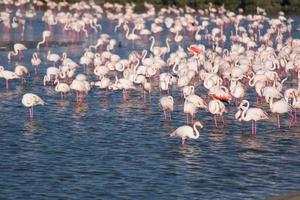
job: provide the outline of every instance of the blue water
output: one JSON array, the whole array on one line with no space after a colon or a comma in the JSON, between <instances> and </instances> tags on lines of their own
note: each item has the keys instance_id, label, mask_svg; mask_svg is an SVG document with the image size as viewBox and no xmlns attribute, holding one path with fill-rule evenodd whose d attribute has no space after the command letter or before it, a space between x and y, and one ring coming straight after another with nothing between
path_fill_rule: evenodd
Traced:
<instances>
[{"instance_id":1,"label":"blue water","mask_svg":"<svg viewBox=\"0 0 300 200\"><path fill-rule=\"evenodd\" d=\"M48 48L41 48L39 55L44 62L40 67L38 75L34 75L30 62L31 56L35 49L35 45L42 37L41 32L47 27L38 19L26 26L24 39L20 39L19 33L11 30L5 32L0 22L0 44L12 44L16 41L22 41L28 47L21 62L31 70L31 77L26 77L27 83L23 86L19 80L10 81L10 91L6 94L4 78L0 80L0 199L161 199L263 199L268 196L300 189L300 123L288 128L288 116L283 116L281 129L277 129L275 116L270 115L270 121L258 122L257 137L251 136L251 124L234 121L235 104L228 105L229 113L225 113L225 125L218 129L213 126L212 116L203 110L199 111L196 118L205 124L198 140L189 140L187 146L181 146L178 138L169 138L167 134L185 123L183 112L183 101L177 89L172 90L175 101L175 110L172 115L172 121L165 122L159 106L160 93L156 87L150 100L144 102L138 91L130 93L129 102L122 101L122 92L110 92L108 96L98 89L92 89L84 103L75 103L75 93L69 94L66 100L62 100L52 86L43 86L42 81L46 68L53 65L44 59L48 49L56 53L68 52L68 56L78 62L87 45L95 43L100 33L96 34L91 31L90 36L87 40L82 35L79 43L64 45L52 45ZM28 118L28 111L21 104L22 95L28 92L36 93L46 101L45 106L34 107L35 118L32 122ZM121 57L126 58L131 50L131 44L121 39L121 34L113 34L111 29L106 29L102 32L112 34L118 41L122 41L123 47L114 49ZM13 49L11 45L0 52L0 64L13 71L16 60L8 64L7 53ZM61 32L56 26L50 41L70 42L68 35ZM247 98L253 103L256 98L250 90ZM195 93L205 97L204 89L199 87ZM184 47L193 42L186 35ZM137 45L138 50L150 47L141 43ZM109 27L107 19L103 19L102 26ZM177 50L177 45L172 43L172 51ZM88 79L93 79L92 73ZM293 34L298 35L294 29Z\"/></svg>"}]
</instances>

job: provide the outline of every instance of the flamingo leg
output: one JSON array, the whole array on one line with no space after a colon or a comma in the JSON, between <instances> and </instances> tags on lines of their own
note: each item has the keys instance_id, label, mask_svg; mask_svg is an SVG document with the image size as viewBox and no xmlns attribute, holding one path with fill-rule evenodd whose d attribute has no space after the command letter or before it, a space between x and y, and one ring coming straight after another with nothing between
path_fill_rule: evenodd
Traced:
<instances>
[{"instance_id":1,"label":"flamingo leg","mask_svg":"<svg viewBox=\"0 0 300 200\"><path fill-rule=\"evenodd\" d=\"M143 94L144 104L146 101L146 94L144 90L143 89Z\"/></svg>"},{"instance_id":2,"label":"flamingo leg","mask_svg":"<svg viewBox=\"0 0 300 200\"><path fill-rule=\"evenodd\" d=\"M280 127L280 116L281 115L277 114L277 123L279 129Z\"/></svg>"},{"instance_id":3,"label":"flamingo leg","mask_svg":"<svg viewBox=\"0 0 300 200\"><path fill-rule=\"evenodd\" d=\"M215 126L217 129L218 126L217 121L217 117L218 116L214 115L214 120Z\"/></svg>"},{"instance_id":4,"label":"flamingo leg","mask_svg":"<svg viewBox=\"0 0 300 200\"><path fill-rule=\"evenodd\" d=\"M29 117L31 120L32 117L31 108L29 108Z\"/></svg>"},{"instance_id":5,"label":"flamingo leg","mask_svg":"<svg viewBox=\"0 0 300 200\"><path fill-rule=\"evenodd\" d=\"M289 125L289 129L295 121L295 119L294 115L290 112L289 113L290 118L289 122L290 120Z\"/></svg>"},{"instance_id":6,"label":"flamingo leg","mask_svg":"<svg viewBox=\"0 0 300 200\"><path fill-rule=\"evenodd\" d=\"M6 92L8 92L9 88L8 80L6 80Z\"/></svg>"},{"instance_id":7,"label":"flamingo leg","mask_svg":"<svg viewBox=\"0 0 300 200\"><path fill-rule=\"evenodd\" d=\"M181 142L181 143L183 147L186 143L186 139L182 139Z\"/></svg>"},{"instance_id":8,"label":"flamingo leg","mask_svg":"<svg viewBox=\"0 0 300 200\"><path fill-rule=\"evenodd\" d=\"M254 121L254 126L255 130L254 128L255 132L254 133L256 137L256 130L257 126L256 125L256 121Z\"/></svg>"},{"instance_id":9,"label":"flamingo leg","mask_svg":"<svg viewBox=\"0 0 300 200\"><path fill-rule=\"evenodd\" d=\"M186 122L188 125L189 122L188 117L188 113L186 116Z\"/></svg>"},{"instance_id":10,"label":"flamingo leg","mask_svg":"<svg viewBox=\"0 0 300 200\"><path fill-rule=\"evenodd\" d=\"M224 118L223 115L220 115L221 119L223 124L225 124Z\"/></svg>"},{"instance_id":11,"label":"flamingo leg","mask_svg":"<svg viewBox=\"0 0 300 200\"><path fill-rule=\"evenodd\" d=\"M30 118L32 121L33 117L33 107L31 107L29 108L30 112Z\"/></svg>"},{"instance_id":12,"label":"flamingo leg","mask_svg":"<svg viewBox=\"0 0 300 200\"><path fill-rule=\"evenodd\" d=\"M171 112L169 112L169 118L171 122Z\"/></svg>"},{"instance_id":13,"label":"flamingo leg","mask_svg":"<svg viewBox=\"0 0 300 200\"><path fill-rule=\"evenodd\" d=\"M166 115L166 111L164 109L164 120L166 120L167 116Z\"/></svg>"}]
</instances>

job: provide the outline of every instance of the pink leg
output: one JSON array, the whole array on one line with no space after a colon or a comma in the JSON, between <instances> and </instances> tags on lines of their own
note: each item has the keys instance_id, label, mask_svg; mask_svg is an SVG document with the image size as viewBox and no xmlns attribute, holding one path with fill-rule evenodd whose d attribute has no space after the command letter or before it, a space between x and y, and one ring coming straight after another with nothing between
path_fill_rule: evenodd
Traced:
<instances>
[{"instance_id":1,"label":"pink leg","mask_svg":"<svg viewBox=\"0 0 300 200\"><path fill-rule=\"evenodd\" d=\"M166 120L167 116L166 115L166 111L164 109L164 120Z\"/></svg>"},{"instance_id":2,"label":"pink leg","mask_svg":"<svg viewBox=\"0 0 300 200\"><path fill-rule=\"evenodd\" d=\"M252 135L254 135L254 121L252 119Z\"/></svg>"},{"instance_id":3,"label":"pink leg","mask_svg":"<svg viewBox=\"0 0 300 200\"><path fill-rule=\"evenodd\" d=\"M6 80L6 92L8 92L9 88L8 80Z\"/></svg>"},{"instance_id":4,"label":"pink leg","mask_svg":"<svg viewBox=\"0 0 300 200\"><path fill-rule=\"evenodd\" d=\"M183 147L185 145L186 141L186 139L182 139L181 143Z\"/></svg>"},{"instance_id":5,"label":"pink leg","mask_svg":"<svg viewBox=\"0 0 300 200\"><path fill-rule=\"evenodd\" d=\"M290 112L288 113L290 117L289 122L289 126L290 128L295 121L295 118L292 112Z\"/></svg>"},{"instance_id":6,"label":"pink leg","mask_svg":"<svg viewBox=\"0 0 300 200\"><path fill-rule=\"evenodd\" d=\"M30 120L32 116L31 109L32 108L29 108L29 118Z\"/></svg>"},{"instance_id":7,"label":"pink leg","mask_svg":"<svg viewBox=\"0 0 300 200\"><path fill-rule=\"evenodd\" d=\"M189 123L188 114L186 116L186 123L188 124Z\"/></svg>"},{"instance_id":8,"label":"pink leg","mask_svg":"<svg viewBox=\"0 0 300 200\"><path fill-rule=\"evenodd\" d=\"M278 113L277 115L277 123L279 129L280 127L280 117Z\"/></svg>"},{"instance_id":9,"label":"pink leg","mask_svg":"<svg viewBox=\"0 0 300 200\"><path fill-rule=\"evenodd\" d=\"M215 127L218 127L217 122L217 117L218 116L214 115L214 119Z\"/></svg>"},{"instance_id":10,"label":"pink leg","mask_svg":"<svg viewBox=\"0 0 300 200\"><path fill-rule=\"evenodd\" d=\"M221 119L223 124L225 124L223 115L220 115Z\"/></svg>"}]
</instances>

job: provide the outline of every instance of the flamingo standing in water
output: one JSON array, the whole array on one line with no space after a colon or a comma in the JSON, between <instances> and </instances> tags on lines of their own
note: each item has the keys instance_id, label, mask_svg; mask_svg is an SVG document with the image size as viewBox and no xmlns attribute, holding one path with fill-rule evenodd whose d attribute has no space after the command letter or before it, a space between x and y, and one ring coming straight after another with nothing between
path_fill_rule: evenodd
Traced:
<instances>
[{"instance_id":1,"label":"flamingo standing in water","mask_svg":"<svg viewBox=\"0 0 300 200\"><path fill-rule=\"evenodd\" d=\"M58 78L56 78L54 82L54 85L56 85L55 87L55 91L58 92L62 93L61 94L61 98L63 99L65 98L65 94L69 92L70 90L70 86L66 83L64 83L60 82Z\"/></svg>"},{"instance_id":2,"label":"flamingo standing in water","mask_svg":"<svg viewBox=\"0 0 300 200\"><path fill-rule=\"evenodd\" d=\"M22 83L25 83L26 81L24 77L22 76L29 74L29 72L27 68L25 66L21 65L17 65L15 68L15 74L21 78Z\"/></svg>"},{"instance_id":3,"label":"flamingo standing in water","mask_svg":"<svg viewBox=\"0 0 300 200\"><path fill-rule=\"evenodd\" d=\"M209 101L208 108L209 112L213 114L214 116L215 127L218 127L217 120L217 116L218 114L221 118L224 124L223 113L228 111L227 110L225 107L224 103L221 101L217 99L216 99Z\"/></svg>"},{"instance_id":4,"label":"flamingo standing in water","mask_svg":"<svg viewBox=\"0 0 300 200\"><path fill-rule=\"evenodd\" d=\"M37 69L38 67L41 63L41 59L39 58L37 53L35 53L37 52L33 53L31 61L31 63L34 69L35 73L36 75L37 73Z\"/></svg>"},{"instance_id":5,"label":"flamingo standing in water","mask_svg":"<svg viewBox=\"0 0 300 200\"><path fill-rule=\"evenodd\" d=\"M193 139L198 139L200 135L198 129L197 131L197 126L200 126L198 127L203 128L203 126L200 121L196 121L193 125L193 128L190 126L185 125L178 128L169 135L172 137L180 137L181 139L181 144L184 145L185 145L186 141L188 138Z\"/></svg>"},{"instance_id":6,"label":"flamingo standing in water","mask_svg":"<svg viewBox=\"0 0 300 200\"><path fill-rule=\"evenodd\" d=\"M277 124L279 129L280 127L280 114L287 113L289 113L290 114L292 119L291 118L289 126L291 126L291 125L293 121L293 115L292 115L288 112L292 111L292 107L291 106L284 98L278 101L274 102L273 103L273 98L269 98L268 102L270 107L271 112L277 114Z\"/></svg>"},{"instance_id":7,"label":"flamingo standing in water","mask_svg":"<svg viewBox=\"0 0 300 200\"><path fill-rule=\"evenodd\" d=\"M250 105L248 100L243 100L240 104L238 108L239 108L238 112L235 114L235 118L239 120L240 121L252 121L252 135L256 135L256 121L260 120L264 120L269 118L266 112L259 108L249 108Z\"/></svg>"},{"instance_id":8,"label":"flamingo standing in water","mask_svg":"<svg viewBox=\"0 0 300 200\"><path fill-rule=\"evenodd\" d=\"M24 94L22 99L22 103L25 107L29 108L29 115L30 119L33 119L33 106L40 105L44 105L44 101L38 96L35 94L31 93L28 93Z\"/></svg>"},{"instance_id":9,"label":"flamingo standing in water","mask_svg":"<svg viewBox=\"0 0 300 200\"><path fill-rule=\"evenodd\" d=\"M45 30L44 32L43 30L43 40L38 43L36 48L39 50L40 45L45 43L46 41L46 47L47 45L47 39L51 36L51 32L49 30Z\"/></svg>"},{"instance_id":10,"label":"flamingo standing in water","mask_svg":"<svg viewBox=\"0 0 300 200\"><path fill-rule=\"evenodd\" d=\"M61 57L57 54L53 54L52 52L52 55L50 49L47 54L47 60L48 60L54 63L54 67L55 65L55 64L60 58Z\"/></svg>"},{"instance_id":11,"label":"flamingo standing in water","mask_svg":"<svg viewBox=\"0 0 300 200\"><path fill-rule=\"evenodd\" d=\"M171 120L171 112L173 111L174 107L174 101L172 96L163 96L165 97L161 97L160 100L160 105L161 105L164 112L164 118L166 121L167 117L167 113L166 113L168 110L170 117Z\"/></svg>"},{"instance_id":12,"label":"flamingo standing in water","mask_svg":"<svg viewBox=\"0 0 300 200\"><path fill-rule=\"evenodd\" d=\"M8 60L12 60L11 59L12 54L14 56L19 55L19 54L22 50L26 50L27 48L27 47L20 43L16 43L15 45L14 43L14 51L10 51L8 54Z\"/></svg>"},{"instance_id":13,"label":"flamingo standing in water","mask_svg":"<svg viewBox=\"0 0 300 200\"><path fill-rule=\"evenodd\" d=\"M8 92L9 86L8 81L12 79L19 79L20 77L14 72L6 70L5 71L3 66L0 66L0 77L4 78L6 81L6 92Z\"/></svg>"}]
</instances>

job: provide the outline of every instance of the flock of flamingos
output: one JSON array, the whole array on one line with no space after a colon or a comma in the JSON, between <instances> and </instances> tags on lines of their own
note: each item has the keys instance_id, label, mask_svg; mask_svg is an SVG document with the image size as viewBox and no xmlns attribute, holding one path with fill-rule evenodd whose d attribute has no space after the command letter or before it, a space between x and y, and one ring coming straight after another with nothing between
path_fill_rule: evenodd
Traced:
<instances>
[{"instance_id":1,"label":"flock of flamingos","mask_svg":"<svg viewBox=\"0 0 300 200\"><path fill-rule=\"evenodd\" d=\"M10 71L4 67L0 66L0 77L6 80L6 91L9 91L9 82L19 78L23 84L31 68L38 76L40 67L48 67L44 76L43 82L44 86L55 87L55 91L61 94L61 98L65 98L68 92L74 91L77 103L83 102L91 89L110 91L122 91L124 100L128 102L129 92L141 90L145 100L146 95L150 96L154 89L160 89L160 104L165 120L171 120L171 114L174 109L174 100L172 96L172 90L175 86L181 93L181 97L184 103L183 111L186 115L186 125L179 127L169 135L181 138L183 146L187 139L196 139L200 136L197 127L203 128L201 122L195 120L195 116L199 108L212 115L216 127L226 114L229 103L237 105L235 119L241 121L252 121L252 134L256 135L256 122L260 120L268 120L270 115L277 114L277 126L280 127L280 115L285 114L290 117L289 126L294 125L297 120L297 110L300 106L299 74L300 62L300 40L291 37L293 19L285 17L284 12L279 12L276 18L267 18L265 10L258 7L256 14L244 15L241 9L236 13L227 10L223 7L216 8L210 5L205 10L198 10L188 7L184 10L172 7L166 8L156 11L153 5L145 3L146 12L140 14L134 13L134 4L123 5L107 3L101 6L92 2L82 2L71 4L64 2L56 3L49 0L43 2L36 0L31 3L27 0L4 0L2 4L2 12L0 12L0 25L3 30L19 28L24 35L25 26L38 18L36 10L42 7L46 9L43 13L41 20L48 25L41 35L42 41L38 42L31 59L31 66L16 64L15 69ZM88 38L91 33L98 33L99 37L92 45L85 48L79 60L69 59L66 52L62 55L55 54L48 46L54 28L60 29L62 33L71 33L73 40ZM128 52L128 58L121 57L115 53L115 49L123 45L111 36L103 32L110 27L101 26L101 22L104 17L108 20L114 32L121 34L124 39L132 48L132 52ZM44 100L34 93L26 93L22 98L22 104L29 109L30 120L33 120L33 106L44 105ZM15 62L24 59L23 53L29 49L22 43L15 43L13 50L9 52L6 59L10 62ZM250 102L246 98L246 94L251 91L256 95L256 102ZM187 37L193 44L186 48L181 47ZM43 47L47 51L46 60L42 60L40 52ZM138 45L144 45L144 50L140 52L136 50ZM287 81L294 83L293 87L287 87ZM196 94L198 88L205 92ZM167 36L165 40L160 37Z\"/></svg>"}]
</instances>

